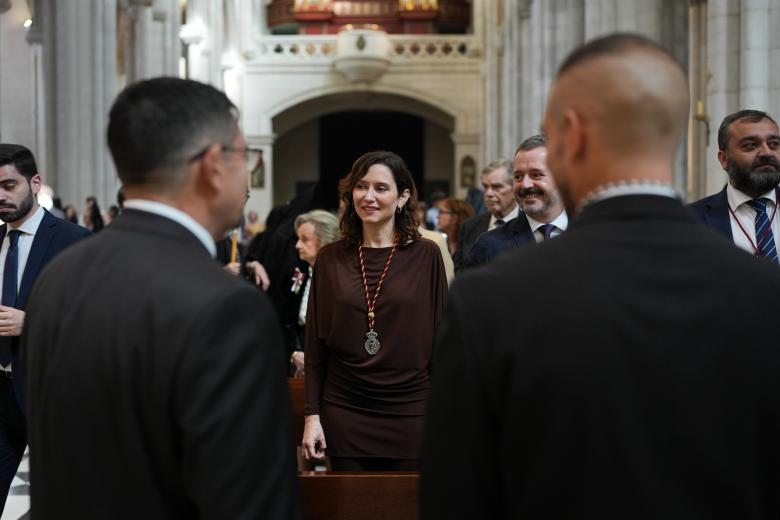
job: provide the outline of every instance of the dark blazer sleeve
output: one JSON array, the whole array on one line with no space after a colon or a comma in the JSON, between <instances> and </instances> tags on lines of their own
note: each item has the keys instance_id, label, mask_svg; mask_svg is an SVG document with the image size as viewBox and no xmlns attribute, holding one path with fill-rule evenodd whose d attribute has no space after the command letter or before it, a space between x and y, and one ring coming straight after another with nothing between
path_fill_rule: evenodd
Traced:
<instances>
[{"instance_id":1,"label":"dark blazer sleeve","mask_svg":"<svg viewBox=\"0 0 780 520\"><path fill-rule=\"evenodd\" d=\"M299 517L299 504L295 454L292 436L291 407L285 377L284 348L274 314L267 300L253 288L248 286L229 290L210 301L208 308L194 317L191 344L181 362L176 382L174 403L175 417L182 436L182 473L188 493L197 508L199 518L252 518L285 519Z\"/></svg>"},{"instance_id":2,"label":"dark blazer sleeve","mask_svg":"<svg viewBox=\"0 0 780 520\"><path fill-rule=\"evenodd\" d=\"M468 329L469 320L459 304L458 297L458 283L457 279L453 287L457 293L449 299L437 340L432 371L432 385L426 420L422 462L421 501L421 519L466 519L499 517L500 477L495 462L500 457L496 427L497 422L491 409L484 404L489 400L485 395L486 382L480 375L480 361L473 353L479 346L479 335Z\"/></svg>"}]
</instances>

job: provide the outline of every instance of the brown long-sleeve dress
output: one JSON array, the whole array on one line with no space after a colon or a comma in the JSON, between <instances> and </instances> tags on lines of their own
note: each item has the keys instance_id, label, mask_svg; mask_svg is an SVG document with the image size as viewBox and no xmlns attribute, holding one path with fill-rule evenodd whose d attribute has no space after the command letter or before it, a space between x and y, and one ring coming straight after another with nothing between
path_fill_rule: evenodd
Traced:
<instances>
[{"instance_id":1,"label":"brown long-sleeve dress","mask_svg":"<svg viewBox=\"0 0 780 520\"><path fill-rule=\"evenodd\" d=\"M367 307L358 257L358 246L339 241L323 247L318 254L307 314L305 352L306 415L320 414L329 456L335 457L382 457L400 459L420 459L423 420L429 387L429 372L436 326L441 317L447 289L447 281L439 247L427 239L418 239L397 250L382 286L375 310L375 328L382 348L374 355L369 355L364 347L368 330ZM369 293L372 297L391 248L363 248Z\"/></svg>"}]
</instances>

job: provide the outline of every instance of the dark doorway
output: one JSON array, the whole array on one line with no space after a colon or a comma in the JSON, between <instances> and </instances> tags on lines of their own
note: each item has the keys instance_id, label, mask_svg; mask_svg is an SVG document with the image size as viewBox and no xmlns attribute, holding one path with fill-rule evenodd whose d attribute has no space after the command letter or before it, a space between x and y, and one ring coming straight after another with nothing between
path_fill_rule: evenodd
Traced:
<instances>
[{"instance_id":1,"label":"dark doorway","mask_svg":"<svg viewBox=\"0 0 780 520\"><path fill-rule=\"evenodd\" d=\"M328 194L328 205L338 206L338 181L349 172L355 160L361 155L369 151L382 150L392 151L403 158L412 174L418 191L424 186L424 122L422 118L398 112L343 112L320 117L320 180L323 193Z\"/></svg>"}]
</instances>

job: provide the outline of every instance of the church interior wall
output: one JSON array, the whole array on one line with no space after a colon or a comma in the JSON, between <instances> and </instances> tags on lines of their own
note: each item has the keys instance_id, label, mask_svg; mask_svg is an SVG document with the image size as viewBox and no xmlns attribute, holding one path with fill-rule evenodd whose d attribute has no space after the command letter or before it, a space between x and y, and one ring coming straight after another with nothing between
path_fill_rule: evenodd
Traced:
<instances>
[{"instance_id":1,"label":"church interior wall","mask_svg":"<svg viewBox=\"0 0 780 520\"><path fill-rule=\"evenodd\" d=\"M37 110L34 85L36 80L35 49L26 42L27 30L23 24L31 17L26 2L17 2L11 3L11 9L0 17L0 142L23 143L37 155L41 151L36 138L36 108Z\"/></svg>"},{"instance_id":2,"label":"church interior wall","mask_svg":"<svg viewBox=\"0 0 780 520\"><path fill-rule=\"evenodd\" d=\"M317 119L312 119L294 128L279 136L274 143L274 169L276 173L274 177L273 204L275 206L293 198L296 193L296 186L298 182L316 182L319 177L319 125Z\"/></svg>"}]
</instances>

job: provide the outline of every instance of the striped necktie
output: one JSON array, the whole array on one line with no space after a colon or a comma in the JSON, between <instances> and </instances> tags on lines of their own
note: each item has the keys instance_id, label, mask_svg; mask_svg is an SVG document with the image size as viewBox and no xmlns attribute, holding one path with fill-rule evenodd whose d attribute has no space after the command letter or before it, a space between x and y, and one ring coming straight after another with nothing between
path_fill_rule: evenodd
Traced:
<instances>
[{"instance_id":1,"label":"striped necktie","mask_svg":"<svg viewBox=\"0 0 780 520\"><path fill-rule=\"evenodd\" d=\"M755 229L757 253L761 256L763 256L774 262L778 262L778 255L774 238L766 209L769 199L763 198L751 200L747 202L756 212L755 223Z\"/></svg>"}]
</instances>

